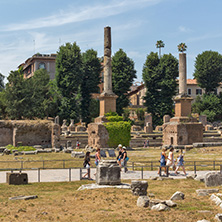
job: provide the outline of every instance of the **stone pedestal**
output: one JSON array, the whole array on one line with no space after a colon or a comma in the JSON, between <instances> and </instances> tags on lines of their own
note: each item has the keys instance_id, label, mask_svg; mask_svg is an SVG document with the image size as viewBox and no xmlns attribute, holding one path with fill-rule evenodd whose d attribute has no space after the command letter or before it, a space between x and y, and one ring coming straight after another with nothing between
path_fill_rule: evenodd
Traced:
<instances>
[{"instance_id":1,"label":"stone pedestal","mask_svg":"<svg viewBox=\"0 0 222 222\"><path fill-rule=\"evenodd\" d=\"M187 117L191 115L191 103L193 99L190 97L181 97L179 96L174 99L175 103L175 117Z\"/></svg>"},{"instance_id":2,"label":"stone pedestal","mask_svg":"<svg viewBox=\"0 0 222 222\"><path fill-rule=\"evenodd\" d=\"M151 114L147 114L147 112L145 112L145 119L144 124L146 127L149 122L151 126L152 128L152 115Z\"/></svg>"},{"instance_id":3,"label":"stone pedestal","mask_svg":"<svg viewBox=\"0 0 222 222\"><path fill-rule=\"evenodd\" d=\"M170 122L170 118L172 118L168 115L164 115L163 118L163 123L165 123Z\"/></svg>"},{"instance_id":4,"label":"stone pedestal","mask_svg":"<svg viewBox=\"0 0 222 222\"><path fill-rule=\"evenodd\" d=\"M6 173L6 183L10 185L12 184L13 185L17 185L28 184L28 177L27 173Z\"/></svg>"},{"instance_id":5,"label":"stone pedestal","mask_svg":"<svg viewBox=\"0 0 222 222\"><path fill-rule=\"evenodd\" d=\"M146 181L139 181L133 180L131 183L131 188L133 195L140 196L146 196L147 194L148 182Z\"/></svg>"},{"instance_id":6,"label":"stone pedestal","mask_svg":"<svg viewBox=\"0 0 222 222\"><path fill-rule=\"evenodd\" d=\"M199 118L199 122L201 122L205 128L206 124L207 126L207 116L205 115L200 115Z\"/></svg>"},{"instance_id":7,"label":"stone pedestal","mask_svg":"<svg viewBox=\"0 0 222 222\"><path fill-rule=\"evenodd\" d=\"M111 95L104 93L102 93L99 98L100 102L100 115L101 117L105 115L106 113L111 112L116 112L116 100L118 96L117 96L114 94L109 94Z\"/></svg>"},{"instance_id":8,"label":"stone pedestal","mask_svg":"<svg viewBox=\"0 0 222 222\"><path fill-rule=\"evenodd\" d=\"M151 124L152 123L147 123L147 124L144 128L144 132L147 133L153 133L153 128Z\"/></svg>"},{"instance_id":9,"label":"stone pedestal","mask_svg":"<svg viewBox=\"0 0 222 222\"><path fill-rule=\"evenodd\" d=\"M97 166L96 177L96 183L100 185L117 185L121 184L120 173L120 167L117 162L116 160L104 160L98 163L100 164Z\"/></svg>"}]
</instances>

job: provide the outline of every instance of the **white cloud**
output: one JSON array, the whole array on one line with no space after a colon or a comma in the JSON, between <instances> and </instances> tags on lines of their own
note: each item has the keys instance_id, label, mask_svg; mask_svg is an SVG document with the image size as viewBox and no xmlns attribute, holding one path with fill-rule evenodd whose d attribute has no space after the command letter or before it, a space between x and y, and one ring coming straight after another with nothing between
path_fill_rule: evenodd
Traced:
<instances>
[{"instance_id":1,"label":"white cloud","mask_svg":"<svg viewBox=\"0 0 222 222\"><path fill-rule=\"evenodd\" d=\"M157 4L163 0L125 0L123 1L113 1L109 4L98 5L94 6L90 6L79 9L76 8L68 11L63 11L57 12L53 15L46 17L40 18L22 23L8 25L2 28L2 31L13 31L26 30L42 28L49 27L54 27L72 23L96 19L103 18L123 13L129 10L132 10L136 8L140 8L146 5L148 6Z\"/></svg>"},{"instance_id":2,"label":"white cloud","mask_svg":"<svg viewBox=\"0 0 222 222\"><path fill-rule=\"evenodd\" d=\"M184 26L179 26L179 31L182 32L186 33L191 32L191 29L188 28Z\"/></svg>"}]
</instances>

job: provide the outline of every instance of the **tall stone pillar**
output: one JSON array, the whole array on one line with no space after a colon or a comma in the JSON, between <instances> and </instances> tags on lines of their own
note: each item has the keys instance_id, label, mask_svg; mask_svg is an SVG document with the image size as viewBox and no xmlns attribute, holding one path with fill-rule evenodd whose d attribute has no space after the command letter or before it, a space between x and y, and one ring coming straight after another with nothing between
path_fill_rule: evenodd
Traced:
<instances>
[{"instance_id":1,"label":"tall stone pillar","mask_svg":"<svg viewBox=\"0 0 222 222\"><path fill-rule=\"evenodd\" d=\"M104 30L104 90L101 94L99 98L100 100L100 117L105 115L105 113L110 112L116 112L116 102L117 96L113 93L112 88L112 76L111 57L111 28L109 27L105 27Z\"/></svg>"},{"instance_id":2,"label":"tall stone pillar","mask_svg":"<svg viewBox=\"0 0 222 222\"><path fill-rule=\"evenodd\" d=\"M186 62L186 53L180 53L179 56L179 95L183 96L186 95L187 95L187 79Z\"/></svg>"}]
</instances>

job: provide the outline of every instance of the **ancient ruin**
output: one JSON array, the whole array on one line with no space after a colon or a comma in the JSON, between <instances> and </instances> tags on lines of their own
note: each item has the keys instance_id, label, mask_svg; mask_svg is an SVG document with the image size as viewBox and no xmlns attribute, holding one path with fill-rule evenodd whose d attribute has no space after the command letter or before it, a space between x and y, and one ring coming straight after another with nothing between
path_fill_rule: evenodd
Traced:
<instances>
[{"instance_id":1,"label":"ancient ruin","mask_svg":"<svg viewBox=\"0 0 222 222\"><path fill-rule=\"evenodd\" d=\"M169 122L165 123L163 126L163 145L169 145L171 144L176 146L179 145L190 145L196 142L203 142L203 124L198 122L196 119L191 116L191 104L192 98L187 95L186 76L186 53L180 53L179 56L179 95L175 97L174 102L175 100L175 117L171 118Z\"/></svg>"},{"instance_id":2,"label":"ancient ruin","mask_svg":"<svg viewBox=\"0 0 222 222\"><path fill-rule=\"evenodd\" d=\"M100 100L100 116L95 119L95 123L92 123L88 125L88 142L89 146L100 148L109 147L108 144L108 140L109 138L108 133L105 127L102 123L107 121L105 115L105 113L112 112L116 112L116 102L117 96L113 93L112 88L112 77L111 56L111 28L109 27L105 27L104 30L104 90L101 94L99 98Z\"/></svg>"}]
</instances>

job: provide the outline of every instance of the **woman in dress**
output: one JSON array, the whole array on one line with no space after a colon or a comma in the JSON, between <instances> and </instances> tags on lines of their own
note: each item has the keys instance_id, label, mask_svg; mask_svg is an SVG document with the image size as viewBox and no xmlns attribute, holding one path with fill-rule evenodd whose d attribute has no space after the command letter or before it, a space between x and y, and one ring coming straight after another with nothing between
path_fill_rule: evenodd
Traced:
<instances>
[{"instance_id":1,"label":"woman in dress","mask_svg":"<svg viewBox=\"0 0 222 222\"><path fill-rule=\"evenodd\" d=\"M169 152L166 164L169 168L171 166L173 169L174 171L175 169L174 156L173 151L174 153L174 149L175 148L171 147Z\"/></svg>"},{"instance_id":2,"label":"woman in dress","mask_svg":"<svg viewBox=\"0 0 222 222\"><path fill-rule=\"evenodd\" d=\"M175 173L178 174L178 172L177 172L179 169L181 167L183 171L185 176L187 175L185 170L184 163L184 154L181 148L181 152L177 159L177 169L176 167Z\"/></svg>"},{"instance_id":3,"label":"woman in dress","mask_svg":"<svg viewBox=\"0 0 222 222\"><path fill-rule=\"evenodd\" d=\"M160 175L160 169L164 168L165 173L167 174L166 167L166 158L167 160L166 152L166 148L163 148L161 153L160 160L160 166L158 171L158 175Z\"/></svg>"},{"instance_id":4,"label":"woman in dress","mask_svg":"<svg viewBox=\"0 0 222 222\"><path fill-rule=\"evenodd\" d=\"M92 180L91 179L90 174L90 152L89 151L87 152L86 153L83 165L87 170L87 173L82 177L85 178L88 174L88 179Z\"/></svg>"}]
</instances>

